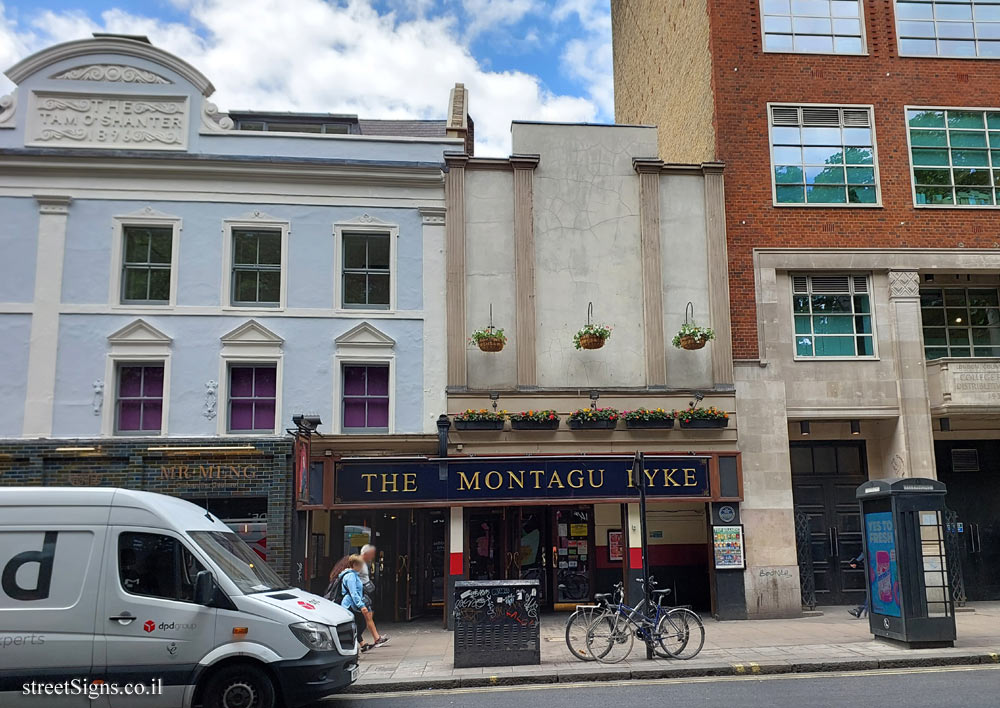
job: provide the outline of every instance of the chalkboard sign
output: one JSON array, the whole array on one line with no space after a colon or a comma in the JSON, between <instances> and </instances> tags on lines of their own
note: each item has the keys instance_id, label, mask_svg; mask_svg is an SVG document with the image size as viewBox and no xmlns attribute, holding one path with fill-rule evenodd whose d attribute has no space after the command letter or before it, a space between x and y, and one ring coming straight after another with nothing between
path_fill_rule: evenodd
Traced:
<instances>
[{"instance_id":1,"label":"chalkboard sign","mask_svg":"<svg viewBox=\"0 0 1000 708\"><path fill-rule=\"evenodd\" d=\"M713 544L715 564L715 569L745 569L743 525L720 525L712 527Z\"/></svg>"}]
</instances>

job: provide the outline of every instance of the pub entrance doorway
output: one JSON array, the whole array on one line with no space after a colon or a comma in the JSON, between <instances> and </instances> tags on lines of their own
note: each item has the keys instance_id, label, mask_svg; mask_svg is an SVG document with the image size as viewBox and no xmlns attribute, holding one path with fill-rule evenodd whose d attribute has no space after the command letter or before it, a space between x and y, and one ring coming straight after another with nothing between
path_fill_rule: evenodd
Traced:
<instances>
[{"instance_id":1,"label":"pub entrance doorway","mask_svg":"<svg viewBox=\"0 0 1000 708\"><path fill-rule=\"evenodd\" d=\"M376 545L377 555L371 566L372 578L377 590L373 599L377 616L391 617L393 621L406 621L420 617L443 613L445 604L445 566L448 519L448 509L388 509L375 512L346 512L339 520L342 555L358 553L363 545L370 543Z\"/></svg>"},{"instance_id":2,"label":"pub entrance doorway","mask_svg":"<svg viewBox=\"0 0 1000 708\"><path fill-rule=\"evenodd\" d=\"M539 581L540 603L545 608L562 609L590 599L594 591L594 513L591 505L503 507L499 509L468 508L466 520L469 580L534 579Z\"/></svg>"}]
</instances>

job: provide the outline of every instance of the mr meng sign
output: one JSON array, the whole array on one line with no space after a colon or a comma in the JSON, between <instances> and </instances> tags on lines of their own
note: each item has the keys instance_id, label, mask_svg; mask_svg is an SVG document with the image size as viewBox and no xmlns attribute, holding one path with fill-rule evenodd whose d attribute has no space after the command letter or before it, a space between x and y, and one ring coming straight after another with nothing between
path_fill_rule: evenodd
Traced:
<instances>
[{"instance_id":1,"label":"mr meng sign","mask_svg":"<svg viewBox=\"0 0 1000 708\"><path fill-rule=\"evenodd\" d=\"M638 498L638 487L632 471L633 458L570 457L513 457L456 460L400 460L344 462L337 465L335 502L345 504L393 504L419 502L465 502L544 499L553 500ZM658 457L646 456L644 474L647 496L662 498L707 498L711 496L709 458L692 456Z\"/></svg>"}]
</instances>

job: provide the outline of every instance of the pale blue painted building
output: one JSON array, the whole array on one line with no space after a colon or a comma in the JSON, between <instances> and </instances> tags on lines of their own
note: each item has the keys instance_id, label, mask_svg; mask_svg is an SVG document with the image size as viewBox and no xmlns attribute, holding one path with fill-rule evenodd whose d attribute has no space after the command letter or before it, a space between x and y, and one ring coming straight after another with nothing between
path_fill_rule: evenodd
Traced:
<instances>
[{"instance_id":1,"label":"pale blue painted building","mask_svg":"<svg viewBox=\"0 0 1000 708\"><path fill-rule=\"evenodd\" d=\"M444 152L464 150L471 131L468 121L368 121L345 115L221 113L209 100L214 87L196 68L140 38L98 36L41 50L7 71L17 90L0 100L0 393L1 484L25 479L44 484L134 484L152 475L162 481L186 465L201 477L164 489L192 499L254 497L261 502L219 512L241 518L288 516L290 459L280 459L265 482L225 478L229 470L250 470L240 456L281 457L262 441L287 440L294 413L319 414L324 435L362 436L369 451L392 452L394 439L434 434L436 417L445 410ZM465 90L458 86L451 95L464 109ZM265 503L268 497L285 497L280 508ZM117 473L114 458L130 461Z\"/></svg>"}]
</instances>

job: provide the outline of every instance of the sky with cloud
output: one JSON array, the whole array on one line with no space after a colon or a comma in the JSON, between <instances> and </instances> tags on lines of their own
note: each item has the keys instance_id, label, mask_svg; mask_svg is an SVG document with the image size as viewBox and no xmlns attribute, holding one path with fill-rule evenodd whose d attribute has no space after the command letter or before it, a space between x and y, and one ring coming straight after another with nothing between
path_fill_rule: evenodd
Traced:
<instances>
[{"instance_id":1,"label":"sky with cloud","mask_svg":"<svg viewBox=\"0 0 1000 708\"><path fill-rule=\"evenodd\" d=\"M87 37L94 31L147 35L153 43L174 53L201 69L217 87L213 99L222 110L235 109L353 113L369 118L444 118L450 87L462 81L470 91L470 111L476 123L477 155L503 155L509 153L511 119L611 123L613 115L609 0L0 0L0 69L50 44ZM11 91L12 83L0 76L0 95Z\"/></svg>"}]
</instances>

